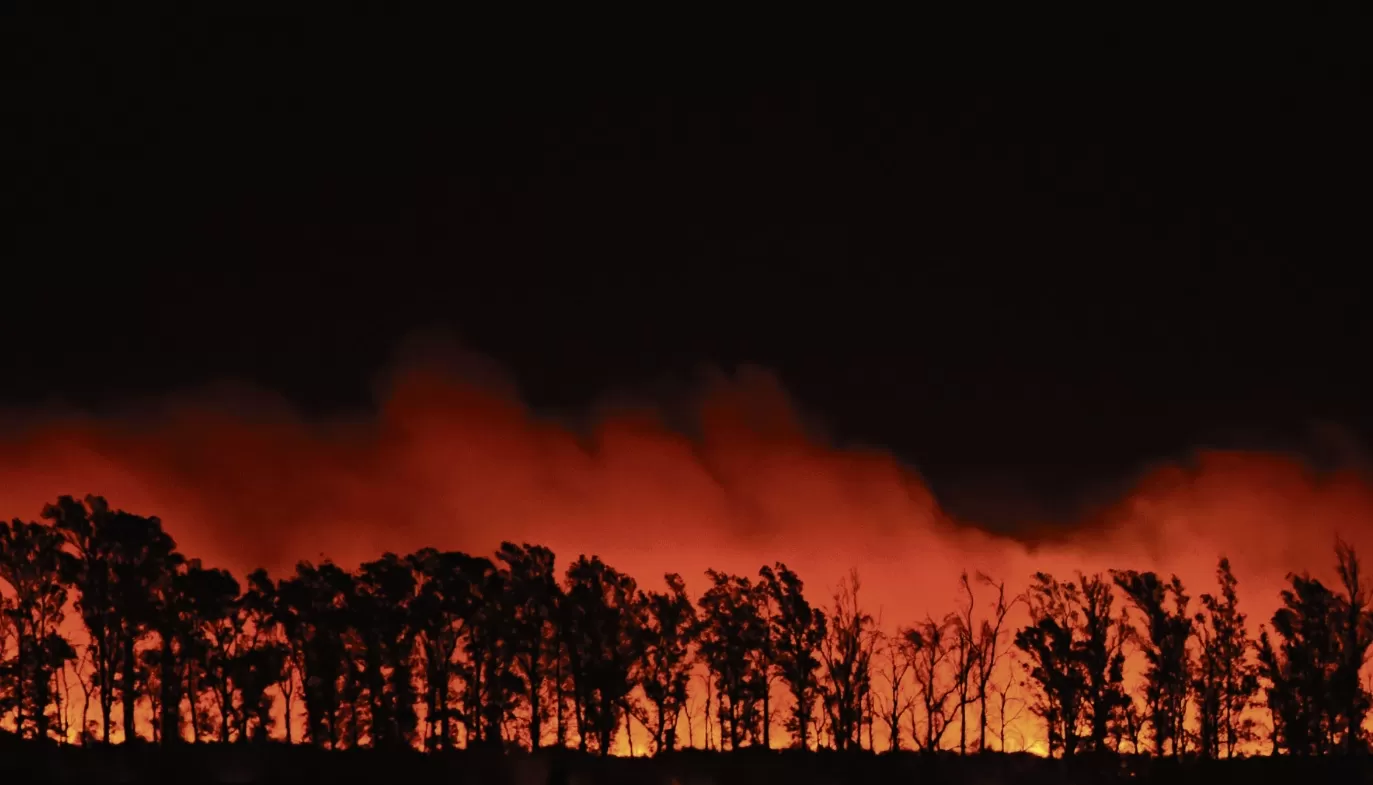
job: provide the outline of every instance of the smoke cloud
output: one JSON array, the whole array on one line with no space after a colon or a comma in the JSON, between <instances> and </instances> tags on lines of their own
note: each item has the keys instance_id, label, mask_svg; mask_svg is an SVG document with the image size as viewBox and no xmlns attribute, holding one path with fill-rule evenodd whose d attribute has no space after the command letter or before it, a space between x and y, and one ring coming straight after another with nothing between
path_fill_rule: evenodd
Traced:
<instances>
[{"instance_id":1,"label":"smoke cloud","mask_svg":"<svg viewBox=\"0 0 1373 785\"><path fill-rule=\"evenodd\" d=\"M1257 622L1268 618L1289 570L1329 577L1337 532L1372 554L1373 488L1358 467L1316 469L1298 456L1275 452L1202 450L1176 462L1149 467L1112 497L1098 500L1077 520L1051 522L1059 536L1044 538L1034 529L1000 532L946 512L916 471L883 450L838 448L827 442L766 369L709 374L682 404L618 397L574 418L539 415L523 404L510 377L485 359L433 339L411 343L377 385L374 411L309 419L269 391L232 384L138 403L101 416L57 410L10 412L0 439L0 511L29 519L59 494L98 493L122 508L160 516L185 553L241 574L260 565L279 575L298 560L328 557L348 566L386 551L406 552L425 545L487 553L505 539L547 544L565 561L593 552L655 587L665 571L679 572L698 590L706 567L752 573L763 564L782 559L802 575L819 601L854 566L864 579L863 600L890 628L951 609L960 570L984 571L1020 590L1033 572L1135 568L1178 573L1194 595L1212 589L1216 558L1228 555L1241 582L1241 602Z\"/></svg>"}]
</instances>

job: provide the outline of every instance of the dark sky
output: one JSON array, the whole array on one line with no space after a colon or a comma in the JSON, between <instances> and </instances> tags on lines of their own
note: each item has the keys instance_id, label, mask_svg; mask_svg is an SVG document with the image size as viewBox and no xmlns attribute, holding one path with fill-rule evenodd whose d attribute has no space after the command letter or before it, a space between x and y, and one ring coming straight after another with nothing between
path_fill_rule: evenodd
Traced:
<instances>
[{"instance_id":1,"label":"dark sky","mask_svg":"<svg viewBox=\"0 0 1373 785\"><path fill-rule=\"evenodd\" d=\"M402 337L418 328L447 328L512 371L535 406L575 409L605 390L689 377L702 365L764 364L842 440L887 445L953 493L971 476L1020 483L1046 498L1069 494L1192 446L1305 444L1311 423L1330 422L1367 434L1369 320L1363 283L1369 259L1370 108L1366 89L1327 81L927 83L853 73L824 82L655 78L626 67L622 79L580 79L555 67L539 75L460 67L392 47L354 52L295 30L255 37L225 29L117 45L90 29L66 30L70 47L22 47L2 188L10 241L0 333L0 399L17 405L60 399L88 406L232 376L271 386L315 414L368 403L371 381Z\"/></svg>"}]
</instances>

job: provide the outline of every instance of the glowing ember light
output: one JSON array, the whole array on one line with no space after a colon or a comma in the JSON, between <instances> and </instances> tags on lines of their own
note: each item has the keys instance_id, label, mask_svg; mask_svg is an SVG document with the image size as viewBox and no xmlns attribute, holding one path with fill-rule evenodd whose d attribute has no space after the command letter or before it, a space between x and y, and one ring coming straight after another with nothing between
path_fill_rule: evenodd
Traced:
<instances>
[{"instance_id":1,"label":"glowing ember light","mask_svg":"<svg viewBox=\"0 0 1373 785\"><path fill-rule=\"evenodd\" d=\"M261 565L280 578L299 560L327 557L348 568L385 551L406 553L427 545L488 555L503 540L544 544L558 554L560 571L580 553L595 554L655 590L666 572L682 573L693 596L701 592L707 567L752 576L760 566L782 560L804 579L811 602L824 605L836 583L855 566L863 579L861 603L890 631L955 609L961 571L986 573L1019 592L1036 570L1062 577L1127 568L1179 575L1193 597L1213 590L1217 557L1229 556L1252 632L1271 617L1291 570L1331 578L1336 533L1372 554L1373 488L1355 472L1315 474L1293 457L1266 453L1200 452L1185 464L1157 466L1092 520L1077 522L1072 539L1042 539L1039 531L1000 536L946 514L916 472L882 451L838 449L812 439L774 378L757 369L714 380L701 392L693 437L671 429L652 407L608 409L579 430L536 417L499 385L475 385L430 364L398 369L373 418L307 421L259 394L253 414L238 414L205 397L171 400L154 416L135 419L33 416L0 444L0 509L29 519L60 494L99 493L121 508L160 516L183 552L241 577ZM1047 754L1042 724L1024 705L1006 730L1007 749ZM647 735L637 726L616 741L617 753L645 752ZM1141 669L1137 657L1127 662L1127 687L1137 693ZM787 739L779 710L772 733L775 747ZM689 733L701 747L706 731L699 715ZM1011 633L1026 621L1019 607L1005 625ZM1009 658L995 680L1017 682ZM879 724L873 739L884 750L887 736Z\"/></svg>"}]
</instances>

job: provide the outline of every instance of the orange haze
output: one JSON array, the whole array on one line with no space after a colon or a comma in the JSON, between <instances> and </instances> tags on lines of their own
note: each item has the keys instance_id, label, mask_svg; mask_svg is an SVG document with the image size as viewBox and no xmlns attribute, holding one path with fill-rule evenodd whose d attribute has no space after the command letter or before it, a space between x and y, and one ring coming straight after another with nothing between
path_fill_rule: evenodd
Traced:
<instances>
[{"instance_id":1,"label":"orange haze","mask_svg":"<svg viewBox=\"0 0 1373 785\"><path fill-rule=\"evenodd\" d=\"M30 519L59 494L99 493L121 508L160 516L184 552L241 575L259 565L279 576L299 560L329 557L348 566L386 551L406 552L425 545L489 553L503 539L547 544L564 563L580 553L596 553L652 588L664 572L681 572L695 591L707 567L752 574L762 564L783 560L805 579L813 601L826 602L834 584L854 566L863 578L862 602L891 628L952 610L960 570L982 570L1022 590L1036 569L1067 576L1076 569L1136 568L1178 573L1193 596L1212 589L1216 557L1228 554L1240 583L1241 605L1256 623L1270 617L1286 572L1303 569L1330 578L1336 531L1372 555L1373 488L1354 470L1317 475L1294 457L1260 452L1199 452L1185 462L1155 467L1067 541L1000 536L945 515L917 472L880 449L838 449L812 434L772 374L754 367L711 378L700 391L691 428L670 429L661 410L650 405L609 404L576 425L535 416L498 372L457 351L432 349L408 355L379 388L377 411L350 419L306 420L269 393L237 387L174 397L111 416L12 411L14 425L0 433L0 513Z\"/></svg>"}]
</instances>

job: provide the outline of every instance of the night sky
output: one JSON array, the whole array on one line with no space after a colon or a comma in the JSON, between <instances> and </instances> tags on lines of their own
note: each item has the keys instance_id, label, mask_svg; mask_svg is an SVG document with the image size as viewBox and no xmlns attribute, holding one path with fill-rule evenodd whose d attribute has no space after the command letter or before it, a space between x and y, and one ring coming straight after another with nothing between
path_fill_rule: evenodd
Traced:
<instances>
[{"instance_id":1,"label":"night sky","mask_svg":"<svg viewBox=\"0 0 1373 785\"><path fill-rule=\"evenodd\" d=\"M14 408L57 400L89 409L231 377L273 388L315 416L370 405L373 383L402 339L418 330L445 330L509 370L537 409L578 412L603 394L685 386L705 367L767 366L837 442L882 445L921 470L947 504L980 515L991 495L1054 508L1198 446L1293 448L1321 462L1352 459L1371 428L1366 277L1370 118L1366 90L1330 82L930 83L858 77L819 82L544 78L408 62L399 48L344 62L309 36L184 35L120 47L85 29L63 50L23 49L1 192L10 222L0 341L0 402Z\"/></svg>"}]
</instances>

